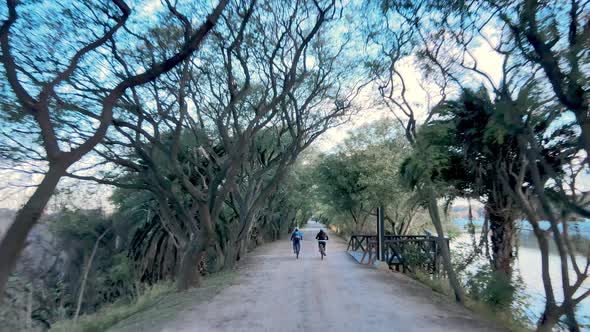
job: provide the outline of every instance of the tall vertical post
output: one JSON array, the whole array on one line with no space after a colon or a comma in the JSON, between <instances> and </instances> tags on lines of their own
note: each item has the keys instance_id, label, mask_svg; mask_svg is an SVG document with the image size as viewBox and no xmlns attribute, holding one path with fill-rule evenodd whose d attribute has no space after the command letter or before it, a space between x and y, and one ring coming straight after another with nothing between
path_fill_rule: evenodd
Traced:
<instances>
[{"instance_id":1,"label":"tall vertical post","mask_svg":"<svg viewBox=\"0 0 590 332\"><path fill-rule=\"evenodd\" d=\"M382 261L386 258L384 256L385 251L384 242L384 214L383 207L378 207L377 210L377 229L378 247L378 251L377 255L379 260Z\"/></svg>"}]
</instances>

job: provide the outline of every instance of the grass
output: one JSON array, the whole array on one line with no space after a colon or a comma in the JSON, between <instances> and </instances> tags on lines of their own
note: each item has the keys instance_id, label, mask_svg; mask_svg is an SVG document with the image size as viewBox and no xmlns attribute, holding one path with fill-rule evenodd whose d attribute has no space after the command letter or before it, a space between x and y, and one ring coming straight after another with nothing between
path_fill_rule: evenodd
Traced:
<instances>
[{"instance_id":1,"label":"grass","mask_svg":"<svg viewBox=\"0 0 590 332\"><path fill-rule=\"evenodd\" d=\"M81 316L75 327L72 320L58 322L52 327L51 332L95 332L108 330L117 332L157 330L167 322L173 320L184 310L190 310L192 306L211 299L234 280L237 274L232 271L213 274L204 279L201 287L192 289L182 292L176 292L173 284L169 283L158 284L149 289L131 303L116 303L105 307L96 313Z\"/></svg>"},{"instance_id":2,"label":"grass","mask_svg":"<svg viewBox=\"0 0 590 332\"><path fill-rule=\"evenodd\" d=\"M475 300L465 294L465 301L464 306L470 310L487 319L511 331L520 332L533 331L526 326L521 322L515 320L509 312L499 311L495 308L483 302ZM430 288L434 291L450 298L454 298L452 290L447 279L433 278L428 274L420 272L416 272L408 275Z\"/></svg>"}]
</instances>

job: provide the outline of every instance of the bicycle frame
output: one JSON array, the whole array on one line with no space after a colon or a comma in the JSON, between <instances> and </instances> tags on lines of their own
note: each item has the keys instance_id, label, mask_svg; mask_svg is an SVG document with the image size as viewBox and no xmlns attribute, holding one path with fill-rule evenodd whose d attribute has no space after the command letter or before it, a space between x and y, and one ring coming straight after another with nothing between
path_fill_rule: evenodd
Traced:
<instances>
[{"instance_id":1,"label":"bicycle frame","mask_svg":"<svg viewBox=\"0 0 590 332\"><path fill-rule=\"evenodd\" d=\"M320 252L322 261L325 255L325 250L327 242L327 240L318 240L318 245Z\"/></svg>"},{"instance_id":2,"label":"bicycle frame","mask_svg":"<svg viewBox=\"0 0 590 332\"><path fill-rule=\"evenodd\" d=\"M301 242L299 241L294 244L295 248L296 259L297 257L297 260L300 252L301 246Z\"/></svg>"}]
</instances>

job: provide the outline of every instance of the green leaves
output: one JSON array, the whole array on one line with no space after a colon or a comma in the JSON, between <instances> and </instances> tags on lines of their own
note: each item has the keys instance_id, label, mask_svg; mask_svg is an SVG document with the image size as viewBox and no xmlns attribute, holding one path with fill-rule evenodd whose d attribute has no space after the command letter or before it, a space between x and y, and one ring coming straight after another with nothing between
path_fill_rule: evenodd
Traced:
<instances>
[{"instance_id":1,"label":"green leaves","mask_svg":"<svg viewBox=\"0 0 590 332\"><path fill-rule=\"evenodd\" d=\"M316 202L317 209L324 211L333 217L335 223L345 231L360 231L364 224L371 219L374 208L384 206L393 223L408 217L408 212L413 210L414 195L402 185L400 177L400 168L410 151L402 129L390 120L382 120L354 130L338 152L326 155L313 165L313 176L317 189L318 202Z\"/></svg>"},{"instance_id":2,"label":"green leaves","mask_svg":"<svg viewBox=\"0 0 590 332\"><path fill-rule=\"evenodd\" d=\"M492 190L499 187L498 161L517 158L519 149L512 129L506 126L507 117L516 115L513 104L501 101L492 102L486 89L482 87L476 91L466 89L458 100L442 102L434 110L438 116L423 126L419 132L415 150L408 161L404 163L404 175L407 184L413 187L428 181L444 189L440 196L467 196L474 193L478 196L484 196Z\"/></svg>"},{"instance_id":3,"label":"green leaves","mask_svg":"<svg viewBox=\"0 0 590 332\"><path fill-rule=\"evenodd\" d=\"M90 252L94 243L100 234L111 225L111 220L106 217L101 210L76 210L64 209L54 216L54 220L50 224L50 229L55 236L62 242L64 247L75 247L85 251Z\"/></svg>"}]
</instances>

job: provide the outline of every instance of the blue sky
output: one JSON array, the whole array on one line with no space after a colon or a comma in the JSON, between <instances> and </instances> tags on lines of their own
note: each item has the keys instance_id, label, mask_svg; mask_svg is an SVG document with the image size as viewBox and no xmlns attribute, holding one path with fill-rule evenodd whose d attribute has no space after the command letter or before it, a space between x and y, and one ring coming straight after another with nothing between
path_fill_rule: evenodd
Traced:
<instances>
[{"instance_id":1,"label":"blue sky","mask_svg":"<svg viewBox=\"0 0 590 332\"><path fill-rule=\"evenodd\" d=\"M392 116L391 112L383 107L380 102L373 84L363 90L357 101L361 111L352 116L350 121L343 126L329 130L314 146L318 150L327 151L343 141L348 131L374 121L379 121L384 118ZM400 72L405 78L408 91L407 96L409 100L415 107L418 119L423 120L430 108L438 101L435 95L430 103L426 102L428 97L423 88L430 89L436 89L423 76L415 62L417 58L408 55L400 64L399 68ZM472 52L477 60L479 69L488 75L494 84L498 85L502 76L501 72L503 56L494 51L489 44L481 40L473 43ZM160 0L130 1L134 13L131 20L130 28L139 31L159 20L159 16L165 9ZM343 20L336 22L331 30L331 38L338 38L352 31L357 31L356 26L371 20L365 13L358 15L359 8L365 4L360 0L341 2L346 8ZM61 2L45 1L34 3L35 8L19 7L19 10L31 10L34 22L41 22L46 14L57 10L60 3L65 7L70 7L76 2L70 1ZM369 59L375 55L375 48L362 42L358 37L352 41L354 46L351 50L356 56L361 55L359 59ZM9 174L3 171L1 187L11 182L33 183L38 181L39 175L17 174ZM14 194L1 196L0 207L17 207L31 190L24 190ZM482 32L492 45L496 44L500 38L497 28L494 24L490 24ZM196 22L206 12L211 8L212 2L208 1L199 6L200 11L192 12L192 19ZM478 75L469 75L468 84L475 86L482 84L490 87L490 82ZM55 38L51 31L38 28L33 30L41 37ZM590 190L590 177L584 174L580 185ZM6 8L0 5L0 17L6 17ZM565 114L560 121L572 121L571 114ZM82 36L69 34L68 38L75 40ZM105 69L105 76L109 74Z\"/></svg>"}]
</instances>

